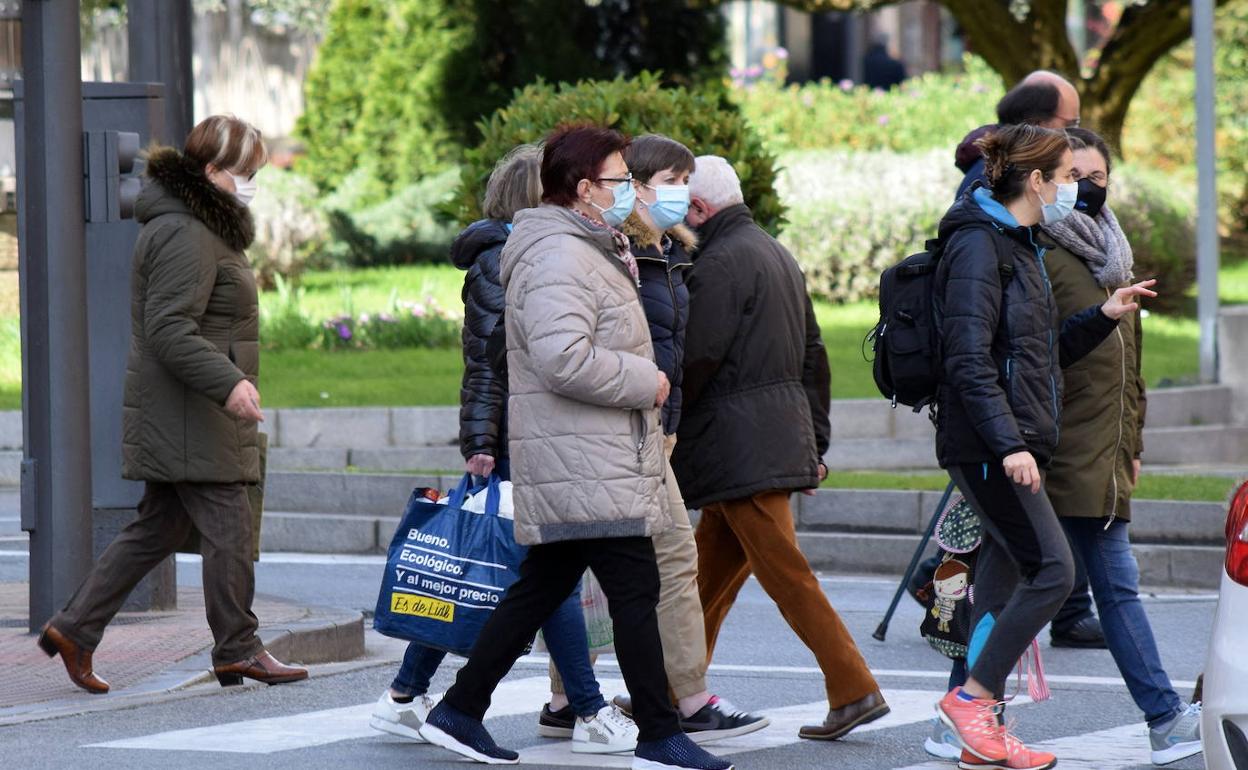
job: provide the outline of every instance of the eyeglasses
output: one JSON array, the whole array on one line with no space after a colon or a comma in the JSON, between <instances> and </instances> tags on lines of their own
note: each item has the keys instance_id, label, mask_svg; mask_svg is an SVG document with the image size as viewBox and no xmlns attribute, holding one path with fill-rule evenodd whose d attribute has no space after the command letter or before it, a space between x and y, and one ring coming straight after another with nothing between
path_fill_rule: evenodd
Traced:
<instances>
[{"instance_id":1,"label":"eyeglasses","mask_svg":"<svg viewBox=\"0 0 1248 770\"><path fill-rule=\"evenodd\" d=\"M631 172L629 172L623 177L605 177L594 180L598 184L605 182L615 183L616 184L628 182L632 182L634 178Z\"/></svg>"}]
</instances>

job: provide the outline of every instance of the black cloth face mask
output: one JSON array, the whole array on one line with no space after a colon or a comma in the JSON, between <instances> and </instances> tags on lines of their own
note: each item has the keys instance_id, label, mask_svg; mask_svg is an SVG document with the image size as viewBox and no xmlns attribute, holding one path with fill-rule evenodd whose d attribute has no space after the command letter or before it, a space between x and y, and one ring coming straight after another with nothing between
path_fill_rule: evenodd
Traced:
<instances>
[{"instance_id":1,"label":"black cloth face mask","mask_svg":"<svg viewBox=\"0 0 1248 770\"><path fill-rule=\"evenodd\" d=\"M1098 215L1105 203L1108 189L1097 184L1090 179L1086 177L1078 181L1078 195L1075 206L1075 210L1094 218Z\"/></svg>"}]
</instances>

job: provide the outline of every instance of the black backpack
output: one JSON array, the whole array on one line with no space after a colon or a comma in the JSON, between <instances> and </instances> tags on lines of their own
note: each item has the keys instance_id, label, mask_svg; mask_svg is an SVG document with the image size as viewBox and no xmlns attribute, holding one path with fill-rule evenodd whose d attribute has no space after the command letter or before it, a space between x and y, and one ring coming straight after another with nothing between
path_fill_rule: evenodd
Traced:
<instances>
[{"instance_id":1,"label":"black backpack","mask_svg":"<svg viewBox=\"0 0 1248 770\"><path fill-rule=\"evenodd\" d=\"M882 272L879 293L880 319L866 338L872 342L874 352L873 375L880 392L891 401L894 408L899 404L910 406L916 413L935 402L941 367L939 336L934 310L935 277L945 244L938 239L926 241L924 251L910 256ZM997 254L1003 285L1013 274L1014 266L1011 258L998 247Z\"/></svg>"}]
</instances>

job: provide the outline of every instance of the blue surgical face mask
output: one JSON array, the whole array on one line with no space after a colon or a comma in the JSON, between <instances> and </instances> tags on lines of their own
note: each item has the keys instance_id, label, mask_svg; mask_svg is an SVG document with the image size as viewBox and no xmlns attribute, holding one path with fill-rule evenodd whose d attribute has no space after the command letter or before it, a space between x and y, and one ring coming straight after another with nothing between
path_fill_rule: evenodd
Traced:
<instances>
[{"instance_id":1,"label":"blue surgical face mask","mask_svg":"<svg viewBox=\"0 0 1248 770\"><path fill-rule=\"evenodd\" d=\"M658 229L665 231L683 221L688 211L690 202L689 185L662 185L654 186L647 184L645 186L655 191L657 200L652 204L641 203L647 206L652 220Z\"/></svg>"},{"instance_id":2,"label":"blue surgical face mask","mask_svg":"<svg viewBox=\"0 0 1248 770\"><path fill-rule=\"evenodd\" d=\"M636 199L636 192L631 181L622 181L611 188L613 193L613 205L607 208L599 206L591 200L590 204L600 212L605 223L612 227L619 227L633 211Z\"/></svg>"},{"instance_id":3,"label":"blue surgical face mask","mask_svg":"<svg viewBox=\"0 0 1248 770\"><path fill-rule=\"evenodd\" d=\"M1079 186L1077 182L1057 183L1057 193L1053 203L1046 203L1041 194L1040 199L1042 206L1042 223L1046 225L1054 224L1064 219L1074 211L1079 193Z\"/></svg>"}]
</instances>

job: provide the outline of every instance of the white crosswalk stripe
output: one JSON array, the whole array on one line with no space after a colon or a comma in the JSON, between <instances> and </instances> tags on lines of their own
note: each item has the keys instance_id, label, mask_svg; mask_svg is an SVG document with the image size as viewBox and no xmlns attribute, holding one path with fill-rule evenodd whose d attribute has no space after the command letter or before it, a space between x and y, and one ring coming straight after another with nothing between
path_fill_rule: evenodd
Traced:
<instances>
[{"instance_id":1,"label":"white crosswalk stripe","mask_svg":"<svg viewBox=\"0 0 1248 770\"><path fill-rule=\"evenodd\" d=\"M318 747L349 740L384 738L367 724L374 704L370 702L351 706L159 733L87 745L91 748L260 754ZM1063 768L1078 770L1122 770L1149 763L1147 728L1141 723L1091 733L1071 736L1036 744L1040 748L1057 754ZM771 726L755 733L721 741L707 747L715 754L728 756L781 747L799 742L798 731L802 725L819 723L826 715L827 702L821 701L766 710ZM855 731L855 735L931 720L934 704L943 693L931 690L884 689L892 713ZM487 718L534 714L549 694L549 680L543 675L504 681L496 692ZM584 755L572 753L570 741L544 742L521 750L522 764L571 767L629 767L631 755ZM949 770L951 763L935 760L909 766L902 770ZM600 679L603 693L625 692L623 680ZM1022 705L1027 699L1021 696L1014 705Z\"/></svg>"},{"instance_id":2,"label":"white crosswalk stripe","mask_svg":"<svg viewBox=\"0 0 1248 770\"><path fill-rule=\"evenodd\" d=\"M278 717L228 723L205 727L173 731L88 745L97 748L227 752L261 754L326 745L336 742L382 735L368 725L374 702L359 705ZM549 695L549 679L545 676L506 680L496 690L487 718L517 715L536 711ZM599 680L605 692L623 691L623 682L619 680ZM438 701L441 693L432 696Z\"/></svg>"},{"instance_id":3,"label":"white crosswalk stripe","mask_svg":"<svg viewBox=\"0 0 1248 770\"><path fill-rule=\"evenodd\" d=\"M1064 770L1125 770L1143 765L1151 765L1148 730L1143 722L1031 744L1028 747L1051 752L1058 757L1058 766ZM934 760L909 766L901 770L949 770L951 765L948 761Z\"/></svg>"}]
</instances>

